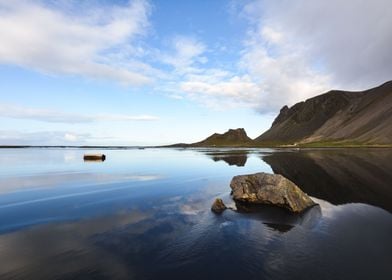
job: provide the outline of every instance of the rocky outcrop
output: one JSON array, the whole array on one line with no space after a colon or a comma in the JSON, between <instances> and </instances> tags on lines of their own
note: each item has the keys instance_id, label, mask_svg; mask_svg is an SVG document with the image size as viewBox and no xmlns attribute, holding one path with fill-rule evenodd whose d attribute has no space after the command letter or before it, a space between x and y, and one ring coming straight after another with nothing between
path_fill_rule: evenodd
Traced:
<instances>
[{"instance_id":1,"label":"rocky outcrop","mask_svg":"<svg viewBox=\"0 0 392 280\"><path fill-rule=\"evenodd\" d=\"M292 182L284 177L280 175L269 174L261 172L256 174L234 176L230 184L233 198L236 202L252 204L259 204L272 205L284 208L294 213L299 213L312 206L316 205L316 203L312 201L308 195L304 193L301 189Z\"/></svg>"},{"instance_id":2,"label":"rocky outcrop","mask_svg":"<svg viewBox=\"0 0 392 280\"><path fill-rule=\"evenodd\" d=\"M223 146L241 146L250 144L253 140L247 136L246 132L243 128L239 128L237 129L230 129L226 132L222 134L216 133L215 133L204 140L196 143L190 144L190 146L197 147Z\"/></svg>"},{"instance_id":3,"label":"rocky outcrop","mask_svg":"<svg viewBox=\"0 0 392 280\"><path fill-rule=\"evenodd\" d=\"M218 198L216 198L212 206L211 207L211 211L213 211L215 213L219 214L223 212L223 211L227 209L226 205L223 203L222 199Z\"/></svg>"}]
</instances>

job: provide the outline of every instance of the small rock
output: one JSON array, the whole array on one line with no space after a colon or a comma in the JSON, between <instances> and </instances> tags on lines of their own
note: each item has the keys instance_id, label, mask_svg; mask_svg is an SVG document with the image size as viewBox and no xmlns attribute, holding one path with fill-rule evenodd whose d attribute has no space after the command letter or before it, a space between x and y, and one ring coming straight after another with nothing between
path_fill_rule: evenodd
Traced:
<instances>
[{"instance_id":1,"label":"small rock","mask_svg":"<svg viewBox=\"0 0 392 280\"><path fill-rule=\"evenodd\" d=\"M215 213L221 214L219 213L221 213L228 208L226 206L223 202L222 199L218 198L214 200L214 202L212 206L211 205L211 210Z\"/></svg>"},{"instance_id":2,"label":"small rock","mask_svg":"<svg viewBox=\"0 0 392 280\"><path fill-rule=\"evenodd\" d=\"M255 174L235 176L230 183L233 199L238 202L253 204L260 204L273 205L284 208L294 213L299 213L312 206L316 205L307 194L304 193L301 189L288 179L280 175L272 174L262 173L255 173Z\"/></svg>"}]
</instances>

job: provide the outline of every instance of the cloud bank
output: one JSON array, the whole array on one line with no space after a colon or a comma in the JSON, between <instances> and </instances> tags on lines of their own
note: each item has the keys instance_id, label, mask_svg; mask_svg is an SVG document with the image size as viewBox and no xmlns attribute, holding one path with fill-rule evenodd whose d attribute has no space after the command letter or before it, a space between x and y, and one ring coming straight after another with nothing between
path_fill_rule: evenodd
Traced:
<instances>
[{"instance_id":1,"label":"cloud bank","mask_svg":"<svg viewBox=\"0 0 392 280\"><path fill-rule=\"evenodd\" d=\"M24 119L47 122L52 123L67 123L69 124L82 123L100 122L104 121L109 122L113 122L140 121L155 121L159 119L158 117L150 115L133 115L111 114L88 115L49 110L18 106L12 105L8 105L0 104L0 117L10 118L17 119Z\"/></svg>"},{"instance_id":2,"label":"cloud bank","mask_svg":"<svg viewBox=\"0 0 392 280\"><path fill-rule=\"evenodd\" d=\"M334 88L353 90L359 90L372 87L391 79L392 75L392 57L390 53L392 46L392 17L388 14L392 7L392 2L385 0L368 1L358 0L339 1L307 0L291 1L255 0L243 5L230 6L231 12L236 8L236 14L249 22L240 57L235 63L238 71L218 69L226 75L211 75L210 69L200 69L197 75L187 76L181 85L181 89L192 98L196 98L205 104L234 107L243 106L254 108L261 113L275 112L285 104L291 105Z\"/></svg>"},{"instance_id":3,"label":"cloud bank","mask_svg":"<svg viewBox=\"0 0 392 280\"><path fill-rule=\"evenodd\" d=\"M6 131L2 130L0 133L0 145L82 145L87 144L86 139L94 139L93 136L87 133L78 133L67 131L40 131L32 132L10 131Z\"/></svg>"},{"instance_id":4,"label":"cloud bank","mask_svg":"<svg viewBox=\"0 0 392 280\"><path fill-rule=\"evenodd\" d=\"M150 90L177 99L188 98L209 107L222 109L243 107L252 108L263 114L275 112L285 104L290 105L334 88L354 90L372 87L392 78L392 18L389 14L392 7L392 2L388 0L332 0L328 1L320 0L255 0L228 5L228 14L247 23L243 38L238 38L242 45L230 66L224 65L213 59L214 55L224 53L226 48L215 48L212 42L204 41L200 34L171 35L170 44L160 46L144 39L149 29L159 29L150 24L151 11L156 12L148 1L134 0L122 5L111 5L105 2L99 2L102 6L70 1L10 1L0 0L0 63L13 64L51 74L77 75L89 78L113 80L130 86L151 85ZM87 122L101 119L124 120L148 119L150 116L75 116L30 110L30 118L60 122ZM26 112L17 114L18 110L10 117L25 118Z\"/></svg>"},{"instance_id":5,"label":"cloud bank","mask_svg":"<svg viewBox=\"0 0 392 280\"><path fill-rule=\"evenodd\" d=\"M112 6L106 5L99 7L81 3L74 5L66 1L52 2L52 6L40 1L14 1L0 0L0 63L13 64L51 74L58 74L79 75L89 78L114 80L127 85L143 85L152 81L148 71L154 70L139 59L139 51L136 43L138 37L144 34L149 25L148 18L150 11L150 7L148 3L142 0L134 0L123 6ZM126 57L126 61L120 60Z\"/></svg>"}]
</instances>

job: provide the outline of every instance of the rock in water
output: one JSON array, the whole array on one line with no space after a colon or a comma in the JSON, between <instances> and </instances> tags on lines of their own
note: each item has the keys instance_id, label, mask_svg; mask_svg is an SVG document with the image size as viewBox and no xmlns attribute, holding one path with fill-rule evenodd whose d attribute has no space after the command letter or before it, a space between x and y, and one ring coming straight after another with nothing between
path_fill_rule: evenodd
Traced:
<instances>
[{"instance_id":1,"label":"rock in water","mask_svg":"<svg viewBox=\"0 0 392 280\"><path fill-rule=\"evenodd\" d=\"M218 198L214 201L214 202L211 208L212 211L216 213L221 213L225 210L227 209L227 208L223 202L222 199Z\"/></svg>"},{"instance_id":2,"label":"rock in water","mask_svg":"<svg viewBox=\"0 0 392 280\"><path fill-rule=\"evenodd\" d=\"M316 205L316 203L312 201L308 195L304 193L301 189L288 179L280 175L262 173L264 172L247 175L241 175L233 177L230 186L232 190L233 199L238 202L241 202L255 204L264 204L273 205L285 208L294 213L298 213L312 206Z\"/></svg>"}]
</instances>

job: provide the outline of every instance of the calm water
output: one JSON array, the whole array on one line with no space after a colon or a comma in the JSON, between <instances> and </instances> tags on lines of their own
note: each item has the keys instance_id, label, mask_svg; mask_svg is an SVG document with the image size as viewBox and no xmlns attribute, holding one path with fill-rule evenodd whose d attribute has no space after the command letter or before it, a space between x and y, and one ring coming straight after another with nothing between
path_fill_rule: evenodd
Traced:
<instances>
[{"instance_id":1,"label":"calm water","mask_svg":"<svg viewBox=\"0 0 392 280\"><path fill-rule=\"evenodd\" d=\"M105 150L106 162L83 162L84 149L0 149L0 279L262 279L392 279L392 150L317 150L295 151L259 149L251 150L182 150L160 149ZM258 212L247 213L228 210L221 215L211 214L210 207L215 197L220 197L231 206L229 182L234 175L252 173L261 171L280 173L294 181L320 204L300 216L293 216L280 209L266 208Z\"/></svg>"}]
</instances>

